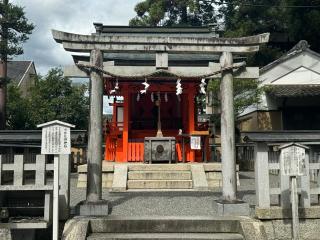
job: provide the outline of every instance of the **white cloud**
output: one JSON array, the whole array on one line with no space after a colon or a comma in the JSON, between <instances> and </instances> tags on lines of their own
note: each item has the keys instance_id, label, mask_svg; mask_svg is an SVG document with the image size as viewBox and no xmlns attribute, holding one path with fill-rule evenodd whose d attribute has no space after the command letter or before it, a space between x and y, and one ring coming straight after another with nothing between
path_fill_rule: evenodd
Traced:
<instances>
[{"instance_id":1,"label":"white cloud","mask_svg":"<svg viewBox=\"0 0 320 240\"><path fill-rule=\"evenodd\" d=\"M51 33L51 29L55 29L63 31L87 34L94 32L93 22L100 22L106 25L128 25L129 20L135 16L134 7L140 0L95 0L91 1L85 0L11 0L12 3L25 7L26 17L37 26L28 41L24 46L24 54L18 57L19 59L34 60L36 65L37 71L44 75L50 67L63 66L68 64L72 64L71 54L67 52L58 44L53 39Z\"/></svg>"}]
</instances>

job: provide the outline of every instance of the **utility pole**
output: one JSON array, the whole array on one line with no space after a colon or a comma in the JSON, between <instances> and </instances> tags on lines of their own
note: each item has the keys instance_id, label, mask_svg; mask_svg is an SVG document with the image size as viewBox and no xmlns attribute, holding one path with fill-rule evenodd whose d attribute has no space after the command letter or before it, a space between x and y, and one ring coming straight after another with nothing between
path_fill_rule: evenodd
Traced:
<instances>
[{"instance_id":1,"label":"utility pole","mask_svg":"<svg viewBox=\"0 0 320 240\"><path fill-rule=\"evenodd\" d=\"M2 14L2 18L6 20L2 22L1 31L1 44L3 49L2 50L1 56L0 81L0 130L5 129L6 123L6 100L7 76L7 55L8 35L8 27L6 22L7 14L6 12L8 4L9 4L9 0L3 0L4 7L4 11Z\"/></svg>"}]
</instances>

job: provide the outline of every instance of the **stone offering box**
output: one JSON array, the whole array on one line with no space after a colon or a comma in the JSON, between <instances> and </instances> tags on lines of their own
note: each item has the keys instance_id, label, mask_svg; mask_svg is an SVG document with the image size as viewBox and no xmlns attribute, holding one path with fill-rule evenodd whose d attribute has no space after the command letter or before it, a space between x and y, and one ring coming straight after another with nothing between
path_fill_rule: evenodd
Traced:
<instances>
[{"instance_id":1,"label":"stone offering box","mask_svg":"<svg viewBox=\"0 0 320 240\"><path fill-rule=\"evenodd\" d=\"M167 162L171 163L176 161L176 153L175 149L176 141L174 137L146 137L144 141L144 161L147 162L151 163L156 162Z\"/></svg>"}]
</instances>

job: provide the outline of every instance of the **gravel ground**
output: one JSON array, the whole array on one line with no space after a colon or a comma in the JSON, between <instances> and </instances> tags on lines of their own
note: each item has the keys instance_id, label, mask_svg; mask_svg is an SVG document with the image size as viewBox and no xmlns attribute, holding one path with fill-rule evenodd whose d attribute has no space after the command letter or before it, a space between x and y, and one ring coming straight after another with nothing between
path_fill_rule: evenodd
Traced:
<instances>
[{"instance_id":1,"label":"gravel ground","mask_svg":"<svg viewBox=\"0 0 320 240\"><path fill-rule=\"evenodd\" d=\"M221 189L218 188L214 191L198 192L192 191L175 191L171 192L165 191L134 192L116 193L111 193L104 189L103 198L109 200L111 204L110 214L113 215L140 216L174 216L207 216L214 215L216 212L213 201L221 196ZM242 199L250 204L252 215L255 202L254 172L240 172L240 186L238 189L238 198ZM75 173L71 178L71 203L71 208L73 208L76 204L85 199L85 194L86 190L82 188L76 188L77 176Z\"/></svg>"}]
</instances>

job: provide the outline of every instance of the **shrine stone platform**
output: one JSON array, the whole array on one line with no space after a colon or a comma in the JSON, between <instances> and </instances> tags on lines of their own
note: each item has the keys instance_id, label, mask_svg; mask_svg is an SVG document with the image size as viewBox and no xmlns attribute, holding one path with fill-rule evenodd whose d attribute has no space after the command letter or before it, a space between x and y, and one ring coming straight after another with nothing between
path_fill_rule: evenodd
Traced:
<instances>
[{"instance_id":1,"label":"shrine stone platform","mask_svg":"<svg viewBox=\"0 0 320 240\"><path fill-rule=\"evenodd\" d=\"M133 163L119 163L103 162L102 173L102 187L107 190L114 192L163 190L166 191L208 191L213 190L222 186L222 180L221 163L189 163L167 164L155 164ZM87 165L82 165L78 167L78 177L77 188L85 188L87 179ZM237 178L238 186L240 185L239 176L239 168L237 165Z\"/></svg>"}]
</instances>

